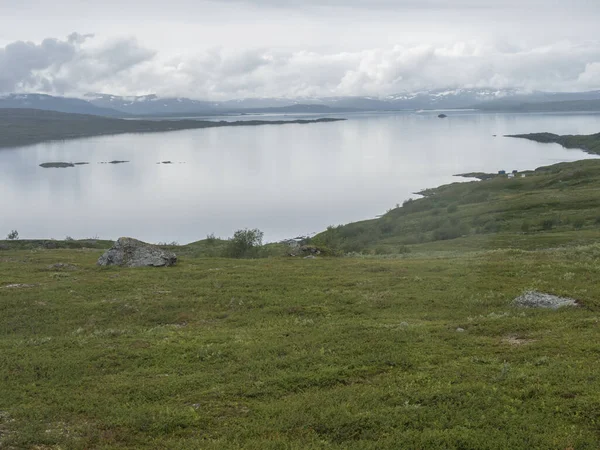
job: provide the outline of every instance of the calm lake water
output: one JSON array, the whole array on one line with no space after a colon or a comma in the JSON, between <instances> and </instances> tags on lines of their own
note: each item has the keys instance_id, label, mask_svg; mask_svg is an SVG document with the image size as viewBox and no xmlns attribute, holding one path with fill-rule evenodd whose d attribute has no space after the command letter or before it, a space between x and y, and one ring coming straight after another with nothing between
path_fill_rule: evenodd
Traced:
<instances>
[{"instance_id":1,"label":"calm lake water","mask_svg":"<svg viewBox=\"0 0 600 450\"><path fill-rule=\"evenodd\" d=\"M375 217L422 189L464 180L451 175L471 171L525 170L555 163L593 157L578 150L567 150L557 146L501 137L510 134L548 131L559 134L589 134L600 132L600 114L481 114L470 112L453 112L445 119L437 119L437 113L351 114L345 122L317 124L203 129L157 134L134 134L47 143L26 147L0 150L0 235L4 236L12 229L17 229L22 238L73 238L133 236L150 242L171 241L186 243L205 238L210 232L225 238L241 227L261 228L268 242L320 231L328 226ZM87 162L91 164L68 169L43 169L37 165L48 161ZM129 160L127 164L113 165L99 163L113 160ZM252 115L226 120L258 118ZM156 163L171 160L170 166Z\"/></svg>"}]
</instances>

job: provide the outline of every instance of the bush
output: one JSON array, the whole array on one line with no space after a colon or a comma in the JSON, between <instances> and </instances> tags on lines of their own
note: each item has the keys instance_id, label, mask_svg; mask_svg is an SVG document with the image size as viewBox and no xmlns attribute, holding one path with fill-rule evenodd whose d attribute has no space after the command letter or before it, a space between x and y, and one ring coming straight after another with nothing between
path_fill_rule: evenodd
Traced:
<instances>
[{"instance_id":1,"label":"bush","mask_svg":"<svg viewBox=\"0 0 600 450\"><path fill-rule=\"evenodd\" d=\"M575 218L573 222L573 227L575 230L579 230L583 228L585 224L585 220L582 218Z\"/></svg>"},{"instance_id":2,"label":"bush","mask_svg":"<svg viewBox=\"0 0 600 450\"><path fill-rule=\"evenodd\" d=\"M459 207L455 204L452 204L447 207L447 213L453 213L457 212L458 208Z\"/></svg>"},{"instance_id":3,"label":"bush","mask_svg":"<svg viewBox=\"0 0 600 450\"><path fill-rule=\"evenodd\" d=\"M214 245L217 241L217 239L214 233L211 233L207 235L206 239L206 243L209 245Z\"/></svg>"},{"instance_id":4,"label":"bush","mask_svg":"<svg viewBox=\"0 0 600 450\"><path fill-rule=\"evenodd\" d=\"M447 240L454 239L460 237L469 233L469 228L464 224L459 224L455 225L447 224L442 227L434 231L433 236L433 240Z\"/></svg>"},{"instance_id":5,"label":"bush","mask_svg":"<svg viewBox=\"0 0 600 450\"><path fill-rule=\"evenodd\" d=\"M552 230L555 224L555 223L554 219L545 219L541 221L540 225L542 229L548 231L548 230Z\"/></svg>"},{"instance_id":6,"label":"bush","mask_svg":"<svg viewBox=\"0 0 600 450\"><path fill-rule=\"evenodd\" d=\"M259 250L262 244L264 233L258 229L245 229L241 230L237 230L229 241L226 248L226 256L236 258L250 258L258 256Z\"/></svg>"},{"instance_id":7,"label":"bush","mask_svg":"<svg viewBox=\"0 0 600 450\"><path fill-rule=\"evenodd\" d=\"M19 234L17 230L12 230L7 236L7 240L18 240L19 238Z\"/></svg>"}]
</instances>

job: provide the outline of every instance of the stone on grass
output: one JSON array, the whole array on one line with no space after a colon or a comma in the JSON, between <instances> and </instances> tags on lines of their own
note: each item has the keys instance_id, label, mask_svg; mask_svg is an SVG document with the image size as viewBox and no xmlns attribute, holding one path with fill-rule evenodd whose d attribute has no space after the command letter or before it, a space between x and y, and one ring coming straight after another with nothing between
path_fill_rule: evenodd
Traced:
<instances>
[{"instance_id":1,"label":"stone on grass","mask_svg":"<svg viewBox=\"0 0 600 450\"><path fill-rule=\"evenodd\" d=\"M177 260L176 254L164 250L156 246L132 238L124 237L120 237L112 248L106 251L98 260L98 265L103 266L109 266L113 265L125 267L163 267L175 265Z\"/></svg>"},{"instance_id":2,"label":"stone on grass","mask_svg":"<svg viewBox=\"0 0 600 450\"><path fill-rule=\"evenodd\" d=\"M2 286L7 289L11 289L30 288L35 287L38 285L34 284L10 284L8 285Z\"/></svg>"},{"instance_id":3,"label":"stone on grass","mask_svg":"<svg viewBox=\"0 0 600 450\"><path fill-rule=\"evenodd\" d=\"M48 270L64 270L73 271L78 270L78 267L75 265L67 263L58 263L47 266Z\"/></svg>"},{"instance_id":4,"label":"stone on grass","mask_svg":"<svg viewBox=\"0 0 600 450\"><path fill-rule=\"evenodd\" d=\"M579 306L576 300L569 298L552 295L535 291L528 291L513 300L513 304L516 306L530 308L542 308L557 309L564 306Z\"/></svg>"}]
</instances>

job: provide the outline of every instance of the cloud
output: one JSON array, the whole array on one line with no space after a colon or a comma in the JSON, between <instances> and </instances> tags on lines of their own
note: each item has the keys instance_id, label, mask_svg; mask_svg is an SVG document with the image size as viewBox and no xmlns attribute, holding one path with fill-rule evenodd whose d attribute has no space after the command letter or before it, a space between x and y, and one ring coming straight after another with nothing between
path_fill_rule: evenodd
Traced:
<instances>
[{"instance_id":1,"label":"cloud","mask_svg":"<svg viewBox=\"0 0 600 450\"><path fill-rule=\"evenodd\" d=\"M39 43L16 41L0 49L0 92L31 91L76 95L91 91L129 95L155 93L165 96L183 96L216 100L245 97L280 97L358 95L381 96L404 91L451 87L487 87L558 91L600 88L600 42L577 44L567 41L532 47L505 41L492 42L462 41L434 44L401 45L348 52L334 52L299 50L250 49L237 51L223 48L177 55L159 52L143 47L133 37L99 41L92 36L73 33L65 39L46 39Z\"/></svg>"},{"instance_id":2,"label":"cloud","mask_svg":"<svg viewBox=\"0 0 600 450\"><path fill-rule=\"evenodd\" d=\"M90 34L84 35L73 33L63 40L52 38L45 39L39 44L21 41L13 42L0 49L0 92L31 91L58 93L77 91L81 88L104 82L153 58L156 52L138 46L136 40L129 38L109 41L99 46L87 45L95 37Z\"/></svg>"}]
</instances>

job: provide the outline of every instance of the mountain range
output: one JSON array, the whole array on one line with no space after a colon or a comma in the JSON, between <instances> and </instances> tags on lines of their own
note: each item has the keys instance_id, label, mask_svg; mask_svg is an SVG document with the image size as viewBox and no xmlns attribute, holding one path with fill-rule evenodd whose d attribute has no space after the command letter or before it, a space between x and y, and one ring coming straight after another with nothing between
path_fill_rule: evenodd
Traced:
<instances>
[{"instance_id":1,"label":"mountain range","mask_svg":"<svg viewBox=\"0 0 600 450\"><path fill-rule=\"evenodd\" d=\"M513 89L439 89L414 92L407 92L381 97L350 96L344 97L253 98L222 101L218 102L192 99L181 97L160 97L156 95L132 96L119 96L108 94L88 93L82 99L38 94L10 94L0 95L0 108L20 108L50 110L68 113L90 114L111 117L170 116L174 117L249 113L317 113L321 114L361 111L433 110L440 109L478 109L490 111L509 111L522 112L545 111L597 111L600 100L600 91L564 93L535 91L526 93Z\"/></svg>"}]
</instances>

